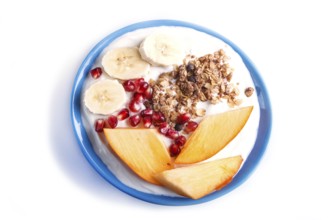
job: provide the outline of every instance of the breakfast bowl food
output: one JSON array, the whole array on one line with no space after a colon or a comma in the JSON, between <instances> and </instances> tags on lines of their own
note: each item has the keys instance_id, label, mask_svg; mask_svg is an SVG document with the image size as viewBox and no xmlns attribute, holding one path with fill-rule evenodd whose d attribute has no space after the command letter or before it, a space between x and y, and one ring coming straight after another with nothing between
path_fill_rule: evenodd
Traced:
<instances>
[{"instance_id":1,"label":"breakfast bowl food","mask_svg":"<svg viewBox=\"0 0 330 220\"><path fill-rule=\"evenodd\" d=\"M266 148L271 128L271 107L266 89L259 74L247 56L234 44L219 34L203 27L185 22L169 20L156 20L138 23L125 27L111 34L98 43L87 56L79 69L74 83L71 100L71 113L74 130L83 153L94 169L110 183L127 194L148 202L167 205L186 205L202 203L219 197L234 189L246 180L260 160Z\"/></svg>"}]
</instances>

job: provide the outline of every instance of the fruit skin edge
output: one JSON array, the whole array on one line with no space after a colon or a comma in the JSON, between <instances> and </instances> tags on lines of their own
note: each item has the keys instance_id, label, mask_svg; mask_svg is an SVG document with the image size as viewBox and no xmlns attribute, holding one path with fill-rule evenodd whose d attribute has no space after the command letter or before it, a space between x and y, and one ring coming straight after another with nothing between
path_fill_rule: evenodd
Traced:
<instances>
[{"instance_id":1,"label":"fruit skin edge","mask_svg":"<svg viewBox=\"0 0 330 220\"><path fill-rule=\"evenodd\" d=\"M147 202L163 205L171 205L175 206L182 205L190 205L204 203L220 197L230 192L246 181L253 172L259 163L267 147L270 137L272 122L272 118L271 105L268 93L264 83L259 73L250 59L246 56L244 52L240 49L232 42L216 32L204 27L187 22L174 20L150 20L132 24L111 33L98 43L88 54L82 63L77 72L73 85L70 103L70 112L72 125L81 150L87 160L100 175L115 187L124 192L134 197ZM124 34L138 29L154 27L160 26L176 26L194 29L220 39L230 46L235 52L239 54L243 62L250 73L255 86L260 108L260 118L257 136L255 144L245 162L231 183L219 191L216 191L200 199L196 200L180 197L173 197L150 194L141 192L125 185L118 180L95 153L88 138L86 131L82 124L80 109L80 100L81 92L84 80L87 76L93 64L104 48L117 38Z\"/></svg>"}]
</instances>

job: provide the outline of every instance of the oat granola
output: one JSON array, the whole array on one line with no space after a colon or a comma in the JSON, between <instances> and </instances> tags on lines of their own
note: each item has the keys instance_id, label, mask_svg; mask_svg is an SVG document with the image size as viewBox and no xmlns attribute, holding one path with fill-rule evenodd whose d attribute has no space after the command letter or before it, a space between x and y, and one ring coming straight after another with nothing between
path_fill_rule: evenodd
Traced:
<instances>
[{"instance_id":1,"label":"oat granola","mask_svg":"<svg viewBox=\"0 0 330 220\"><path fill-rule=\"evenodd\" d=\"M197 109L197 102L208 102L215 104L223 100L227 100L228 106L233 107L241 104L242 100L238 99L239 91L236 84L232 83L231 82L233 71L228 62L230 58L225 55L224 50L220 49L214 53L197 58L195 56L189 55L184 59L184 64L177 67L171 72L162 73L156 81L151 82L153 90L153 96L152 100L154 110L163 112L168 122L173 125L176 120L178 115L184 113L190 113L193 118L204 116L206 109Z\"/></svg>"}]
</instances>

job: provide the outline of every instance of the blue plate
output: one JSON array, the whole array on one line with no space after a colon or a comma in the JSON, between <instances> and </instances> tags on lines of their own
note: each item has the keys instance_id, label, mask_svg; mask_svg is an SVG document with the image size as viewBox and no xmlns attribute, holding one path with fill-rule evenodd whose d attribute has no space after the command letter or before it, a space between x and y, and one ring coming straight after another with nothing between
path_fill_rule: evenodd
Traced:
<instances>
[{"instance_id":1,"label":"blue plate","mask_svg":"<svg viewBox=\"0 0 330 220\"><path fill-rule=\"evenodd\" d=\"M148 202L165 205L189 205L203 203L217 198L228 193L233 190L245 181L255 169L264 153L270 136L272 122L271 107L266 88L262 80L260 75L248 57L233 43L219 34L206 28L193 24L185 22L173 20L152 20L133 24L118 30L112 33L106 37L95 46L87 56L81 65L77 73L74 83L71 98L71 117L74 130L82 152L89 162L101 176L118 189L134 197ZM177 26L191 28L203 32L220 39L229 45L239 54L250 73L255 85L260 106L260 119L257 137L253 148L246 160L244 164L231 183L222 189L197 200L187 198L177 197L161 196L142 192L129 187L116 178L113 174L95 153L82 122L80 107L80 101L82 88L85 80L93 64L104 48L110 44L114 40L124 34L135 30L159 26Z\"/></svg>"}]
</instances>

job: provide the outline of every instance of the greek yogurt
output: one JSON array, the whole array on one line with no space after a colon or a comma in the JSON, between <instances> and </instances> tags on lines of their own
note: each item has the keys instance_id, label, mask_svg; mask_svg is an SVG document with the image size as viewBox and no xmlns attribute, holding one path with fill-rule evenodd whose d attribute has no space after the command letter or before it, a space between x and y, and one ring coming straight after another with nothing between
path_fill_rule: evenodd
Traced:
<instances>
[{"instance_id":1,"label":"greek yogurt","mask_svg":"<svg viewBox=\"0 0 330 220\"><path fill-rule=\"evenodd\" d=\"M234 68L233 76L231 82L238 83L240 94L239 98L244 101L240 106L232 108L228 106L226 99L214 105L207 102L201 103L198 105L206 110L206 115L216 114L237 108L254 105L254 108L249 119L244 127L238 135L221 151L206 161L238 155L242 156L245 161L253 147L256 139L258 128L260 115L258 99L255 91L251 97L247 98L244 94L245 88L250 87L254 88L254 84L249 72L241 58L231 47L221 40L202 32L197 31L193 29L181 27L171 27L165 26L161 27L157 27L141 29L127 33L119 37L106 47L95 62L94 67L100 67L102 57L106 51L116 48L123 47L138 47L145 37L154 31L161 29L175 34L185 47L186 54L191 54L197 57L212 53L222 48L230 59L230 66ZM171 196L180 196L175 193L163 187L151 184L143 180L135 174L118 158L108 149L107 142L103 136L94 131L94 124L95 120L104 116L92 114L85 106L83 102L83 97L84 93L91 84L95 83L95 79L88 76L85 81L82 91L81 112L83 124L85 128L91 143L96 153L106 165L111 172L124 184L139 191L152 194ZM151 67L148 75L144 77L147 82L150 79L157 79L160 74L164 72L171 71L173 67ZM118 122L118 127L128 127L126 120ZM161 136L168 147L170 140L164 136ZM98 80L110 78L107 74L103 74ZM194 121L200 121L200 118ZM129 96L126 100L130 100Z\"/></svg>"}]
</instances>

